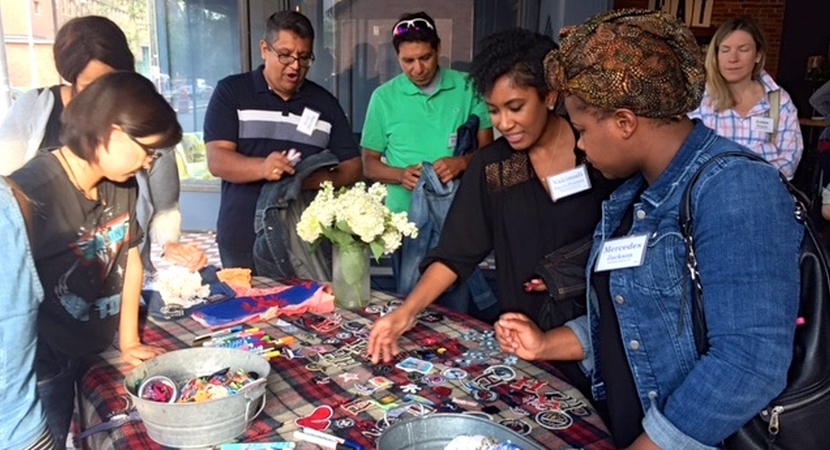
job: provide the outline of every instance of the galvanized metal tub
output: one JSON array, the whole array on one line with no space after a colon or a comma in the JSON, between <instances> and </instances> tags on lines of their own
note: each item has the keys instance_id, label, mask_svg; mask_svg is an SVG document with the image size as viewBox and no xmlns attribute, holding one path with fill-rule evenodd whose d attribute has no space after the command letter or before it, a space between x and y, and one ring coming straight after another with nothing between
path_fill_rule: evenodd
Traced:
<instances>
[{"instance_id":1,"label":"galvanized metal tub","mask_svg":"<svg viewBox=\"0 0 830 450\"><path fill-rule=\"evenodd\" d=\"M263 357L244 351L221 348L194 348L174 351L161 355L138 366L125 378L124 385L135 405L151 439L165 446L184 448L208 447L227 442L243 433L255 417L265 408L265 384L261 383L229 397L198 403L161 403L142 399L137 395L136 386L143 380L156 375L164 375L180 384L191 378L208 375L227 367L258 373L264 379L270 372L270 364Z\"/></svg>"},{"instance_id":2,"label":"galvanized metal tub","mask_svg":"<svg viewBox=\"0 0 830 450\"><path fill-rule=\"evenodd\" d=\"M438 413L415 418L394 424L383 432L377 442L377 450L443 450L450 441L459 435L482 435L495 438L502 442L509 441L525 450L544 450L541 446L527 437L518 434L506 427L481 417L467 414Z\"/></svg>"}]
</instances>

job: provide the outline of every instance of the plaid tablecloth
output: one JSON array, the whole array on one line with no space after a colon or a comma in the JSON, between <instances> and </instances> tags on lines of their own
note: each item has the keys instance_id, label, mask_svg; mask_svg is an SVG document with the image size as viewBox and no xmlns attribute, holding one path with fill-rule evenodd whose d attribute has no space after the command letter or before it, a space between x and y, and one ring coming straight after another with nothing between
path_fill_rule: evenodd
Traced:
<instances>
[{"instance_id":1,"label":"plaid tablecloth","mask_svg":"<svg viewBox=\"0 0 830 450\"><path fill-rule=\"evenodd\" d=\"M293 441L293 432L300 428L294 421L312 413L318 406L329 405L334 409L327 432L352 440L371 450L381 432L396 421L431 412L464 412L482 415L529 436L545 447L555 449L612 449L613 445L600 418L577 390L561 379L555 367L541 363L528 363L497 352L489 325L438 307L431 307L421 315L414 328L400 340L405 353L398 361L409 355L434 364L429 374L406 372L392 364L373 366L365 354L369 326L383 310L400 303L400 299L374 291L371 305L362 311L338 310L330 316L305 315L300 318L251 323L276 338L293 334L298 357L291 359L280 357L271 360L272 371L268 377L265 409L238 441L245 442ZM79 428L85 429L101 423L126 407L123 380L131 369L120 361L120 352L113 348L94 359L79 389ZM148 322L143 330L143 341L171 351L190 347L195 337L207 331L190 318L172 322ZM156 449L165 448L149 439L142 421L132 421L110 430L86 437L83 441L84 448L107 449ZM370 380L380 375L395 384L372 394ZM298 449L317 447L298 444ZM455 379L467 372L467 378Z\"/></svg>"}]
</instances>

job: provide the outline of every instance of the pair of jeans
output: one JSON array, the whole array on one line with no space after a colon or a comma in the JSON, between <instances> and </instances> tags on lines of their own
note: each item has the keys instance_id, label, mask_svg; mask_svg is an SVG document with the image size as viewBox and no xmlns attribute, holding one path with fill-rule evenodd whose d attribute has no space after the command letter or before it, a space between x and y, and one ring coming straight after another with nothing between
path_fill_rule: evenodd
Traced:
<instances>
[{"instance_id":1,"label":"pair of jeans","mask_svg":"<svg viewBox=\"0 0 830 450\"><path fill-rule=\"evenodd\" d=\"M31 253L26 228L20 209L12 191L4 178L0 177L0 247L3 253L3 262L0 266L0 306L3 312L0 317L0 368L0 448L25 448L35 442L47 426L42 402L38 399L34 364L37 344L37 313L44 294Z\"/></svg>"},{"instance_id":2,"label":"pair of jeans","mask_svg":"<svg viewBox=\"0 0 830 450\"><path fill-rule=\"evenodd\" d=\"M38 378L37 385L37 390L46 413L47 425L56 443L62 448L66 442L74 409L76 394L76 386L84 372L81 363L78 359L59 354L51 350L44 343L39 343L36 365Z\"/></svg>"},{"instance_id":3,"label":"pair of jeans","mask_svg":"<svg viewBox=\"0 0 830 450\"><path fill-rule=\"evenodd\" d=\"M446 184L441 182L431 163L424 163L421 170L421 176L412 194L408 217L418 227L419 235L417 239L405 238L400 253L400 261L397 267L393 266L398 294L407 295L412 290L420 277L420 263L430 250L437 247L443 224L451 205L460 180L453 180ZM466 314L470 312L473 304L477 310L485 311L497 304L498 300L490 288L480 269L476 269L465 283L457 283L453 290L447 292L439 303L456 311Z\"/></svg>"},{"instance_id":4,"label":"pair of jeans","mask_svg":"<svg viewBox=\"0 0 830 450\"><path fill-rule=\"evenodd\" d=\"M247 268L252 270L252 275L257 275L254 262L253 249L249 250L240 249L240 248L218 245L221 264L223 268Z\"/></svg>"},{"instance_id":5,"label":"pair of jeans","mask_svg":"<svg viewBox=\"0 0 830 450\"><path fill-rule=\"evenodd\" d=\"M464 313L481 320L492 324L498 316L499 313L498 302L484 308L478 308L475 302L470 302L471 293L469 288L466 283L457 283L444 292L436 301L436 303L452 310ZM394 274L400 274L402 265L402 251L398 250L391 255L391 266ZM398 279L396 275L395 279L396 283Z\"/></svg>"},{"instance_id":6,"label":"pair of jeans","mask_svg":"<svg viewBox=\"0 0 830 450\"><path fill-rule=\"evenodd\" d=\"M327 255L324 248L312 249L311 245L298 238L296 228L304 210L313 201L317 191L302 191L303 180L318 170L336 167L338 163L337 157L328 149L300 160L294 167L295 173L278 181L268 183L262 188L257 201L254 222L254 229L256 234L253 250L253 261L259 274L277 280L284 279L305 278L320 281L327 281L331 278L330 251Z\"/></svg>"}]
</instances>

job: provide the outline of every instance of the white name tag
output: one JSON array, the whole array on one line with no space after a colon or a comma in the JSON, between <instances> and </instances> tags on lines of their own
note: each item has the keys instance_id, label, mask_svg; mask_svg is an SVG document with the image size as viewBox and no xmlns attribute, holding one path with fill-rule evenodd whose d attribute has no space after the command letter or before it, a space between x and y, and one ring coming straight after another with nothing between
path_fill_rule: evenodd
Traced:
<instances>
[{"instance_id":1,"label":"white name tag","mask_svg":"<svg viewBox=\"0 0 830 450\"><path fill-rule=\"evenodd\" d=\"M457 143L457 133L451 133L448 139L448 148L452 148L453 149L456 147Z\"/></svg>"},{"instance_id":2,"label":"white name tag","mask_svg":"<svg viewBox=\"0 0 830 450\"><path fill-rule=\"evenodd\" d=\"M751 119L751 127L752 131L771 133L773 132L774 128L773 120L771 118L761 117L757 117L753 116Z\"/></svg>"},{"instance_id":3,"label":"white name tag","mask_svg":"<svg viewBox=\"0 0 830 450\"><path fill-rule=\"evenodd\" d=\"M586 166L582 165L563 173L547 177L547 181L551 197L554 202L562 198L590 189L591 185Z\"/></svg>"},{"instance_id":4,"label":"white name tag","mask_svg":"<svg viewBox=\"0 0 830 450\"><path fill-rule=\"evenodd\" d=\"M311 136L316 128L316 127L320 114L319 112L312 110L305 107L299 123L297 126L298 131L307 135Z\"/></svg>"},{"instance_id":5,"label":"white name tag","mask_svg":"<svg viewBox=\"0 0 830 450\"><path fill-rule=\"evenodd\" d=\"M605 271L624 268L637 267L642 265L645 253L648 235L637 235L609 240L604 243L596 264L596 271Z\"/></svg>"}]
</instances>

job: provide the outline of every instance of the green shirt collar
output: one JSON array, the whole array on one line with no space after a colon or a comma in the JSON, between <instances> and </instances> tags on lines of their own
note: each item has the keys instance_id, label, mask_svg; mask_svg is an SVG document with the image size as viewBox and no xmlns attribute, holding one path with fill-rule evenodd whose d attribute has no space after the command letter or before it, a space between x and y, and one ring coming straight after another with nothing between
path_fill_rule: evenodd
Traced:
<instances>
[{"instance_id":1,"label":"green shirt collar","mask_svg":"<svg viewBox=\"0 0 830 450\"><path fill-rule=\"evenodd\" d=\"M448 90L455 88L457 84L455 79L449 75L445 69L439 66L437 76L441 76L439 84L436 89L431 95L436 95L439 91ZM407 95L425 95L422 90L409 79L405 74L401 74L399 81L403 93Z\"/></svg>"}]
</instances>

